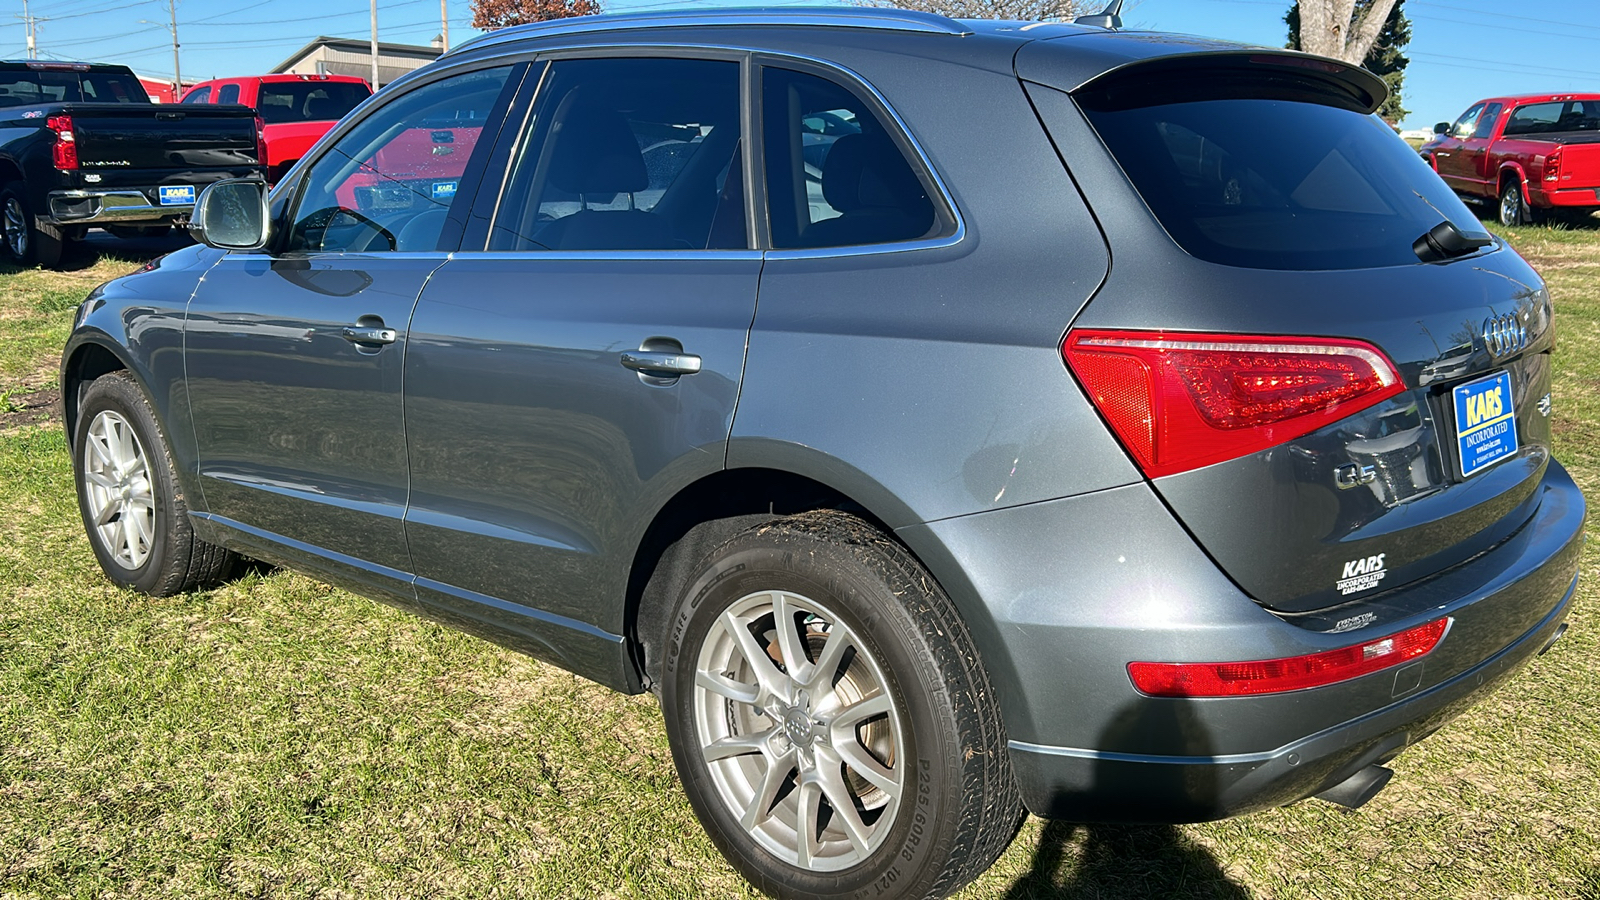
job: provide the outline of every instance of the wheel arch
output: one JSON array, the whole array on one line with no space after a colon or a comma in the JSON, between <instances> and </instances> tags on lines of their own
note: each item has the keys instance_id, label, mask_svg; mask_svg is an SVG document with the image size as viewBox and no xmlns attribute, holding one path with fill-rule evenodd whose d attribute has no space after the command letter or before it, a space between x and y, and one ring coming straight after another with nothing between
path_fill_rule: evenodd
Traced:
<instances>
[{"instance_id":1,"label":"wheel arch","mask_svg":"<svg viewBox=\"0 0 1600 900\"><path fill-rule=\"evenodd\" d=\"M746 467L724 469L681 488L655 515L636 548L629 573L624 614L624 627L639 684L647 689L658 683L661 644L676 599L704 555L738 532L766 520L824 509L836 509L858 516L900 545L940 583L942 566L933 566L895 530L895 521L908 512L861 499L861 492L786 468ZM985 623L972 621L982 613L958 601L965 591L947 588L970 628L984 629Z\"/></svg>"},{"instance_id":2,"label":"wheel arch","mask_svg":"<svg viewBox=\"0 0 1600 900\"><path fill-rule=\"evenodd\" d=\"M1522 193L1524 204L1531 208L1532 204L1526 176L1520 164L1515 162L1504 162L1501 167L1498 174L1498 189L1496 195L1497 199L1504 190L1510 180L1515 179Z\"/></svg>"},{"instance_id":3,"label":"wheel arch","mask_svg":"<svg viewBox=\"0 0 1600 900\"><path fill-rule=\"evenodd\" d=\"M74 433L83 392L95 379L115 371L127 371L149 398L149 387L135 369L111 344L87 337L69 348L63 359L60 378L64 425L69 441Z\"/></svg>"},{"instance_id":4,"label":"wheel arch","mask_svg":"<svg viewBox=\"0 0 1600 900\"><path fill-rule=\"evenodd\" d=\"M8 156L0 156L0 186L15 181L25 181L20 164Z\"/></svg>"}]
</instances>

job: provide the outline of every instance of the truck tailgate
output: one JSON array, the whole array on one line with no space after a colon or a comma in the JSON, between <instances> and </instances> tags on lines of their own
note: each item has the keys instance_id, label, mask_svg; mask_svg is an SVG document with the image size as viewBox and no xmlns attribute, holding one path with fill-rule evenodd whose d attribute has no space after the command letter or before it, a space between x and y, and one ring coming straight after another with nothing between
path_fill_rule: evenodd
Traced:
<instances>
[{"instance_id":1,"label":"truck tailgate","mask_svg":"<svg viewBox=\"0 0 1600 900\"><path fill-rule=\"evenodd\" d=\"M169 171L250 166L257 164L256 124L252 110L235 106L128 104L70 104L61 111L71 117L77 145L79 164L84 171L124 170Z\"/></svg>"}]
</instances>

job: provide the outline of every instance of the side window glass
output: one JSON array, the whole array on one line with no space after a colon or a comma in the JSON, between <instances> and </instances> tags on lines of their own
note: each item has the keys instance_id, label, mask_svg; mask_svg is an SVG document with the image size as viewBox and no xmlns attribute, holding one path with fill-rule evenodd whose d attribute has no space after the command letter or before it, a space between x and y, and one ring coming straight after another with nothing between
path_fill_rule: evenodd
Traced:
<instances>
[{"instance_id":1,"label":"side window glass","mask_svg":"<svg viewBox=\"0 0 1600 900\"><path fill-rule=\"evenodd\" d=\"M490 250L690 250L747 248L740 136L740 68L737 62L667 58L560 60L551 64L528 130L520 140L489 239Z\"/></svg>"},{"instance_id":2,"label":"side window glass","mask_svg":"<svg viewBox=\"0 0 1600 900\"><path fill-rule=\"evenodd\" d=\"M434 251L461 178L478 142L478 138L509 76L510 66L468 73L428 84L390 101L329 147L308 170L285 248L291 252Z\"/></svg>"},{"instance_id":3,"label":"side window glass","mask_svg":"<svg viewBox=\"0 0 1600 900\"><path fill-rule=\"evenodd\" d=\"M773 247L778 248L816 248L873 244L917 239L928 236L939 225L934 206L922 179L871 107L850 91L826 79L797 71L768 67L762 73L762 106L766 177Z\"/></svg>"},{"instance_id":4,"label":"side window glass","mask_svg":"<svg viewBox=\"0 0 1600 900\"><path fill-rule=\"evenodd\" d=\"M223 85L219 90L217 101L218 104L238 104L240 95L240 87L237 83Z\"/></svg>"},{"instance_id":5,"label":"side window glass","mask_svg":"<svg viewBox=\"0 0 1600 900\"><path fill-rule=\"evenodd\" d=\"M188 104L201 104L208 103L212 88L208 86L192 91L181 99L181 103Z\"/></svg>"},{"instance_id":6,"label":"side window glass","mask_svg":"<svg viewBox=\"0 0 1600 900\"><path fill-rule=\"evenodd\" d=\"M1479 104L1470 108L1453 126L1450 132L1450 136L1459 139L1466 139L1474 132L1479 117L1483 110L1483 104Z\"/></svg>"},{"instance_id":7,"label":"side window glass","mask_svg":"<svg viewBox=\"0 0 1600 900\"><path fill-rule=\"evenodd\" d=\"M1500 103L1495 103L1487 106L1479 119L1471 136L1475 139L1487 139L1492 136L1493 129L1503 107Z\"/></svg>"}]
</instances>

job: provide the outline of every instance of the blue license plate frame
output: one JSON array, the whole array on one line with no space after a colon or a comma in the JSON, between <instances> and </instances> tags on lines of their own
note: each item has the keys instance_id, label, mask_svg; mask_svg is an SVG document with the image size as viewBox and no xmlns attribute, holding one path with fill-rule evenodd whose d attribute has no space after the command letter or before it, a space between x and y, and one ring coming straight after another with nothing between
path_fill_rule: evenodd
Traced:
<instances>
[{"instance_id":1,"label":"blue license plate frame","mask_svg":"<svg viewBox=\"0 0 1600 900\"><path fill-rule=\"evenodd\" d=\"M1452 389L1452 407L1455 420L1459 470L1462 478L1469 478L1501 459L1515 455L1519 447L1510 374L1503 370Z\"/></svg>"}]
</instances>

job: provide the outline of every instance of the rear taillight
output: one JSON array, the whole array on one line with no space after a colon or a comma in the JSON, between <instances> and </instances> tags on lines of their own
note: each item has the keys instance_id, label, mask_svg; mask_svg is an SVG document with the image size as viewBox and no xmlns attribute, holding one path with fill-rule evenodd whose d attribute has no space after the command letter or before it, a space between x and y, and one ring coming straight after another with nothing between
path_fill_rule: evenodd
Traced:
<instances>
[{"instance_id":1,"label":"rear taillight","mask_svg":"<svg viewBox=\"0 0 1600 900\"><path fill-rule=\"evenodd\" d=\"M1127 665L1130 680L1141 693L1161 697L1221 697L1278 693L1330 685L1392 667L1430 653L1445 635L1451 620L1447 617L1386 637L1358 645L1301 656L1260 661L1212 663L1168 663L1134 662Z\"/></svg>"},{"instance_id":2,"label":"rear taillight","mask_svg":"<svg viewBox=\"0 0 1600 900\"><path fill-rule=\"evenodd\" d=\"M55 133L55 139L52 149L53 164L56 169L66 171L79 169L79 164L76 143L71 116L52 116L47 119L47 128Z\"/></svg>"},{"instance_id":3,"label":"rear taillight","mask_svg":"<svg viewBox=\"0 0 1600 900\"><path fill-rule=\"evenodd\" d=\"M256 152L258 164L263 167L268 166L267 149L267 142L265 134L265 125L264 120L258 116L255 119L256 143Z\"/></svg>"},{"instance_id":4,"label":"rear taillight","mask_svg":"<svg viewBox=\"0 0 1600 900\"><path fill-rule=\"evenodd\" d=\"M1376 348L1363 342L1342 339L1080 330L1071 332L1061 347L1063 356L1103 416L1148 477L1161 477L1260 451L1304 435L1404 391L1395 366Z\"/></svg>"},{"instance_id":5,"label":"rear taillight","mask_svg":"<svg viewBox=\"0 0 1600 900\"><path fill-rule=\"evenodd\" d=\"M1558 150L1547 155L1545 159L1543 171L1543 180L1549 182L1558 181L1560 177L1561 157L1561 152Z\"/></svg>"}]
</instances>

